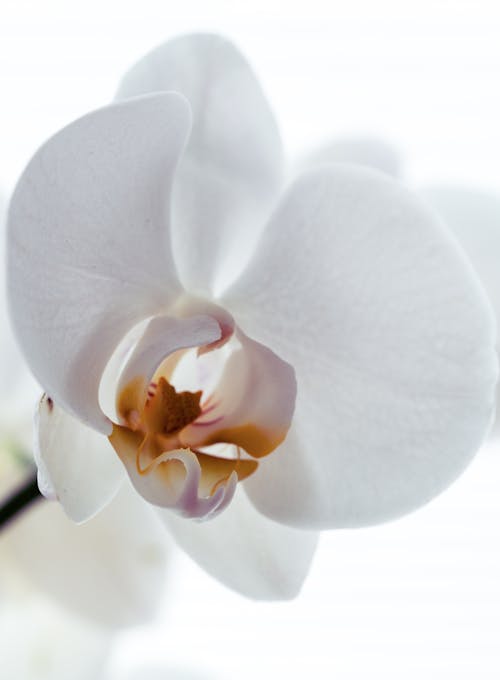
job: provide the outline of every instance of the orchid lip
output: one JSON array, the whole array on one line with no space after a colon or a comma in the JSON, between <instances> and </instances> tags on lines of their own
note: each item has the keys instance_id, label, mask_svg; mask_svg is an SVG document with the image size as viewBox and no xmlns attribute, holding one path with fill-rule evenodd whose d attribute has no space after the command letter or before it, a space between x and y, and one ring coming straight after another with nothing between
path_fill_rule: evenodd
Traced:
<instances>
[{"instance_id":1,"label":"orchid lip","mask_svg":"<svg viewBox=\"0 0 500 680\"><path fill-rule=\"evenodd\" d=\"M270 351L244 335L226 315L217 314L218 340L209 339L201 346L178 350L174 361L172 352L152 370L152 374L134 375L132 368L147 366L148 350L156 363L162 353L159 348L166 336L152 337L151 328L194 329L199 320L210 329L212 317L189 317L152 323L143 336L145 349L138 344L122 373L116 403L118 418L109 439L126 468L133 483L142 495L153 504L174 509L181 515L201 519L215 516L229 503L237 483L253 474L259 465L259 458L269 455L284 439L291 421L295 396L294 370ZM208 390L207 385L214 370L220 371L219 382ZM189 382L189 389L179 387L178 380ZM226 447L221 455L221 444Z\"/></svg>"}]
</instances>

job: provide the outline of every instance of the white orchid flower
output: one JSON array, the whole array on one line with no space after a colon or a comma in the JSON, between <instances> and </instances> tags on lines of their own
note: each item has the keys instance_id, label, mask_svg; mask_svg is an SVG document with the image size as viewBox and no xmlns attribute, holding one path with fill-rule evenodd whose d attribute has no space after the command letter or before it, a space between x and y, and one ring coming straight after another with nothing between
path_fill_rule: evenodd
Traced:
<instances>
[{"instance_id":1,"label":"white orchid flower","mask_svg":"<svg viewBox=\"0 0 500 680\"><path fill-rule=\"evenodd\" d=\"M18 183L9 213L9 292L11 313L18 339L33 371L48 394L39 406L38 437L42 486L59 499L70 517L82 522L105 505L121 485L125 469L137 492L158 511L180 544L210 573L240 592L253 597L292 597L307 573L319 529L360 526L396 518L430 500L460 474L478 448L491 421L497 372L493 316L474 272L433 212L407 189L379 172L349 166L323 167L299 176L285 188L282 145L272 113L248 64L228 41L202 34L175 39L146 56L123 78L116 103L80 118L50 139L35 155ZM110 390L116 407L109 407Z\"/></svg>"},{"instance_id":2,"label":"white orchid flower","mask_svg":"<svg viewBox=\"0 0 500 680\"><path fill-rule=\"evenodd\" d=\"M167 575L167 563L170 547L165 539L163 527L151 509L139 500L129 485L124 485L118 495L104 511L83 526L77 526L67 518L59 505L53 503L35 504L0 532L0 566L8 572L17 574L36 593L45 594L74 614L102 629L114 630L148 621L156 614L159 600ZM8 323L2 286L0 290L0 456L0 498L5 498L30 475L33 462L31 451L33 410L39 389L29 374L14 342ZM33 601L43 600L41 595ZM0 203L0 227L2 213Z\"/></svg>"}]
</instances>

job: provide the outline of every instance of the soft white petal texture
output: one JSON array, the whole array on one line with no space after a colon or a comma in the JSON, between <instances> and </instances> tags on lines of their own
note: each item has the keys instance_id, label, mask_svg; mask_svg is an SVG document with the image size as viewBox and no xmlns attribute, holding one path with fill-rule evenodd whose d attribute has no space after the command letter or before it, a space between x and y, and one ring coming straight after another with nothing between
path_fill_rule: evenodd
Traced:
<instances>
[{"instance_id":1,"label":"soft white petal texture","mask_svg":"<svg viewBox=\"0 0 500 680\"><path fill-rule=\"evenodd\" d=\"M173 534L178 544L207 572L226 586L250 598L261 600L291 599L297 595L308 572L317 542L316 532L295 530L276 523L260 514L249 501L242 489L238 488L232 502L222 514L208 522L198 523L183 520L166 511L159 511L161 517Z\"/></svg>"},{"instance_id":2,"label":"soft white petal texture","mask_svg":"<svg viewBox=\"0 0 500 680\"><path fill-rule=\"evenodd\" d=\"M303 170L314 169L322 165L332 163L347 163L365 166L378 170L395 177L400 177L402 161L399 154L393 146L383 140L372 137L346 137L332 140L318 147L305 156L298 164L299 168Z\"/></svg>"},{"instance_id":3,"label":"soft white petal texture","mask_svg":"<svg viewBox=\"0 0 500 680\"><path fill-rule=\"evenodd\" d=\"M23 359L13 336L8 317L5 284L5 272L2 268L0 279L0 445L6 444L11 445L15 440L17 448L21 446L28 451L31 447L31 427L34 407L40 392ZM5 200L0 192L0 262L5 263Z\"/></svg>"},{"instance_id":4,"label":"soft white petal texture","mask_svg":"<svg viewBox=\"0 0 500 680\"><path fill-rule=\"evenodd\" d=\"M469 258L485 289L494 310L498 326L500 326L500 194L463 187L444 185L424 188L422 192L424 196L439 213L458 240ZM497 410L495 426L490 433L496 438L500 436L500 412L498 406L500 402L500 385L497 385Z\"/></svg>"},{"instance_id":5,"label":"soft white petal texture","mask_svg":"<svg viewBox=\"0 0 500 680\"><path fill-rule=\"evenodd\" d=\"M91 113L68 126L53 137L37 152L20 179L11 202L8 227L9 251L8 265L10 309L17 337L35 375L51 397L64 408L108 435L112 427L98 406L98 391L102 372L116 345L135 323L168 307L176 298L180 290L170 250L169 227L169 191L174 171L188 134L190 123L189 108L184 98L175 94L158 94L111 106Z\"/></svg>"},{"instance_id":6,"label":"soft white petal texture","mask_svg":"<svg viewBox=\"0 0 500 680\"><path fill-rule=\"evenodd\" d=\"M59 500L69 518L77 522L82 522L93 516L113 498L125 476L125 472L108 439L67 413L45 395L39 404L36 416L34 455L38 468L38 478L40 490L45 496Z\"/></svg>"},{"instance_id":7,"label":"soft white petal texture","mask_svg":"<svg viewBox=\"0 0 500 680\"><path fill-rule=\"evenodd\" d=\"M143 58L125 76L116 95L118 99L161 90L175 90L186 96L193 110L193 130L176 176L173 200L173 248L181 279L190 290L200 292L216 290L224 285L224 280L218 277L232 278L239 272L254 247L270 205L281 183L282 171L282 147L275 120L258 82L248 63L231 43L217 35L195 34L177 38L158 47Z\"/></svg>"},{"instance_id":8,"label":"soft white petal texture","mask_svg":"<svg viewBox=\"0 0 500 680\"><path fill-rule=\"evenodd\" d=\"M422 189L423 195L439 213L466 252L487 293L494 310L498 324L500 322L500 195L458 186L436 186Z\"/></svg>"},{"instance_id":9,"label":"soft white petal texture","mask_svg":"<svg viewBox=\"0 0 500 680\"><path fill-rule=\"evenodd\" d=\"M126 483L112 503L94 518L82 525L76 525L66 517L57 503L43 502L34 506L9 527L0 540L0 546L10 551L18 570L28 576L31 581L70 610L107 627L120 628L146 622L155 614L165 581L169 542L164 528L152 509Z\"/></svg>"},{"instance_id":10,"label":"soft white petal texture","mask_svg":"<svg viewBox=\"0 0 500 680\"><path fill-rule=\"evenodd\" d=\"M227 306L246 333L265 344L295 368L298 390L293 432L279 450L261 462L258 470L245 484L256 507L275 519L298 526L349 527L384 521L416 508L446 487L466 466L482 441L491 421L497 372L494 321L483 290L459 247L432 211L405 188L388 177L369 169L338 165L305 175L292 186L274 215L246 272L226 297Z\"/></svg>"}]
</instances>

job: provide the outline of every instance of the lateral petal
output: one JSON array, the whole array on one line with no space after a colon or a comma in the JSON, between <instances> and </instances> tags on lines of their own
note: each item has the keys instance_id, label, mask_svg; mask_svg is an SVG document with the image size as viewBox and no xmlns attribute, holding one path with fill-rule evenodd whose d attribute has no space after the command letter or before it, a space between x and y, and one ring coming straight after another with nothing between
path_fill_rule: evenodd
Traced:
<instances>
[{"instance_id":1,"label":"lateral petal","mask_svg":"<svg viewBox=\"0 0 500 680\"><path fill-rule=\"evenodd\" d=\"M113 351L128 330L141 320L166 309L174 302L181 290L174 267L170 246L169 195L175 169L189 131L190 117L188 105L180 95L169 93L143 97L97 110L67 126L42 146L29 164L18 184L11 202L8 220L8 291L11 315L18 340L33 372L43 387L60 406L96 429L108 435L112 426L99 408L98 389L104 368Z\"/></svg>"},{"instance_id":2,"label":"lateral petal","mask_svg":"<svg viewBox=\"0 0 500 680\"><path fill-rule=\"evenodd\" d=\"M226 295L225 302L239 326L294 367L297 379L297 399L294 420L294 440L289 436L278 451L260 462L259 469L245 484L255 505L270 517L300 527L348 527L381 522L411 511L440 492L460 474L481 444L491 421L497 372L494 319L484 293L467 259L433 212L401 185L375 171L351 166L329 166L298 179L286 195L272 219L245 274Z\"/></svg>"}]
</instances>

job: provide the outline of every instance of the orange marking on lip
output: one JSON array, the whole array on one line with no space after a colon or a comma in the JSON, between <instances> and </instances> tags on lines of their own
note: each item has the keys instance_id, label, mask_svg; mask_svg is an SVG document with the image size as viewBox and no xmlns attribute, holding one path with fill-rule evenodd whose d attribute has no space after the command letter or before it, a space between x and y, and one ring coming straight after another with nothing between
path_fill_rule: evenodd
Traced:
<instances>
[{"instance_id":1,"label":"orange marking on lip","mask_svg":"<svg viewBox=\"0 0 500 680\"><path fill-rule=\"evenodd\" d=\"M287 432L283 431L271 433L259 428L254 423L249 423L238 426L223 428L215 431L203 442L203 446L224 442L236 445L242 448L250 455L257 458L263 457L269 454L285 439Z\"/></svg>"}]
</instances>

